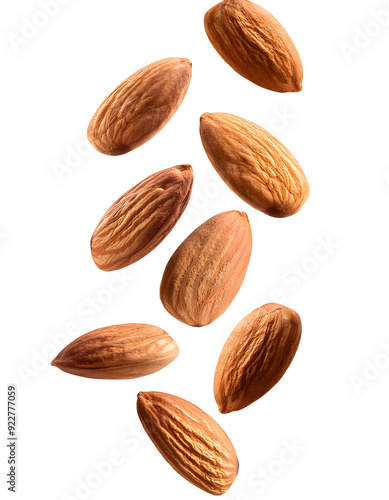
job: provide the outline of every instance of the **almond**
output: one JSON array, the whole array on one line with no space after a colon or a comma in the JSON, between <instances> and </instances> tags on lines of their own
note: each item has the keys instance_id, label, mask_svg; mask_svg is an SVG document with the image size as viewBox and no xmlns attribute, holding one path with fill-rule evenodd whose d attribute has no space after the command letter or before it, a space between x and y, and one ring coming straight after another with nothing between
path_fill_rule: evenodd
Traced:
<instances>
[{"instance_id":1,"label":"almond","mask_svg":"<svg viewBox=\"0 0 389 500\"><path fill-rule=\"evenodd\" d=\"M191 165L180 165L156 173L143 180L124 194L109 208L100 221L91 238L91 249L93 260L99 268L105 271L111 271L123 268L139 260L160 244L173 228L187 206L191 192L193 180L193 173Z\"/></svg>"},{"instance_id":2,"label":"almond","mask_svg":"<svg viewBox=\"0 0 389 500\"><path fill-rule=\"evenodd\" d=\"M299 315L291 309L279 304L269 303L253 311L237 325L225 343L216 368L214 380L214 394L221 413L227 413L245 408L268 392L282 377L291 363L296 353L300 341L302 328Z\"/></svg>"},{"instance_id":3,"label":"almond","mask_svg":"<svg viewBox=\"0 0 389 500\"><path fill-rule=\"evenodd\" d=\"M201 116L200 125L200 132L202 143L210 161L218 173L228 186L242 199L256 209L274 217L286 217L298 212L309 196L309 186L305 176L299 164L289 150L269 132L252 122L231 114L223 113L205 113Z\"/></svg>"},{"instance_id":4,"label":"almond","mask_svg":"<svg viewBox=\"0 0 389 500\"><path fill-rule=\"evenodd\" d=\"M161 301L168 312L178 320L192 326L203 326L212 322L225 312L242 285L250 259L252 244L251 230L247 215L243 212L229 211L214 216L199 227L180 245L167 264L162 280L160 290Z\"/></svg>"},{"instance_id":5,"label":"almond","mask_svg":"<svg viewBox=\"0 0 389 500\"><path fill-rule=\"evenodd\" d=\"M144 144L159 132L172 117L182 103L190 83L192 62L185 58L166 58L153 63L141 69L122 82L101 104L90 122L87 133L89 141L99 152L110 155L120 155L128 152Z\"/></svg>"},{"instance_id":6,"label":"almond","mask_svg":"<svg viewBox=\"0 0 389 500\"><path fill-rule=\"evenodd\" d=\"M191 483L201 489L214 495L221 495L227 491L237 476L238 470L238 461L234 447L228 437L215 420L198 407L183 399L169 394L158 392L140 392L138 396L137 407L139 417L146 432L158 450L175 471Z\"/></svg>"},{"instance_id":7,"label":"almond","mask_svg":"<svg viewBox=\"0 0 389 500\"><path fill-rule=\"evenodd\" d=\"M221 57L239 74L253 83L266 89L278 92L299 92L302 88L303 70L300 58L296 48L288 34L279 22L267 11L258 5L247 0L225 0L210 9L205 16L204 22L206 32L212 44Z\"/></svg>"},{"instance_id":8,"label":"almond","mask_svg":"<svg viewBox=\"0 0 389 500\"><path fill-rule=\"evenodd\" d=\"M65 372L89 378L102 379L131 379L141 377L159 371L170 363L178 356L179 350L177 345L167 332L158 327L146 324L133 323L111 326L98 329L81 336L73 341L60 352L51 364Z\"/></svg>"}]
</instances>

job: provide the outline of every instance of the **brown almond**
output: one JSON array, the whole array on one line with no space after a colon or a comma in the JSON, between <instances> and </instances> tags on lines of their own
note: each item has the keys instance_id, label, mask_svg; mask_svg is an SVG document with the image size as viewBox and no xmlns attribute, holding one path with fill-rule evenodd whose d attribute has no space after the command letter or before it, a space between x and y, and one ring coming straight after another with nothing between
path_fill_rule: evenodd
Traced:
<instances>
[{"instance_id":1,"label":"brown almond","mask_svg":"<svg viewBox=\"0 0 389 500\"><path fill-rule=\"evenodd\" d=\"M299 211L309 196L309 186L306 178L298 162L289 150L271 134L263 128L252 122L234 115L223 113L204 113L200 120L200 134L203 145L209 159L217 172L227 185L242 199L254 208L274 217L286 217L294 214Z\"/></svg>"},{"instance_id":2,"label":"brown almond","mask_svg":"<svg viewBox=\"0 0 389 500\"><path fill-rule=\"evenodd\" d=\"M192 63L188 58L166 58L153 63L141 69L122 82L101 104L89 124L87 134L89 140L99 152L110 155L120 155L128 152L144 144L159 132L172 117L182 103L190 83Z\"/></svg>"},{"instance_id":3,"label":"brown almond","mask_svg":"<svg viewBox=\"0 0 389 500\"><path fill-rule=\"evenodd\" d=\"M282 377L291 363L296 353L300 341L302 328L299 315L291 309L279 304L269 303L253 311L237 325L225 343L217 364L214 380L214 394L220 413L227 413L245 408L268 392Z\"/></svg>"},{"instance_id":4,"label":"brown almond","mask_svg":"<svg viewBox=\"0 0 389 500\"><path fill-rule=\"evenodd\" d=\"M169 394L158 392L140 392L138 396L137 407L139 417L146 432L158 450L175 471L192 484L205 491L214 495L221 495L229 489L238 474L238 461L234 447L228 437L215 420L198 407L183 399Z\"/></svg>"},{"instance_id":5,"label":"brown almond","mask_svg":"<svg viewBox=\"0 0 389 500\"><path fill-rule=\"evenodd\" d=\"M276 18L263 8L258 5L247 0L224 0L210 9L206 14L204 19L205 29L211 43L222 58L239 74L250 81L266 89L278 92L299 92L302 88L303 70L300 58L296 48L288 34Z\"/></svg>"},{"instance_id":6,"label":"brown almond","mask_svg":"<svg viewBox=\"0 0 389 500\"><path fill-rule=\"evenodd\" d=\"M146 324L133 323L111 326L98 329L81 336L73 341L60 352L51 364L68 373L88 378L103 379L131 379L141 377L159 371L173 361L177 356L179 352L178 346L168 333L158 327Z\"/></svg>"},{"instance_id":7,"label":"brown almond","mask_svg":"<svg viewBox=\"0 0 389 500\"><path fill-rule=\"evenodd\" d=\"M179 165L153 174L139 183L124 194L109 208L100 221L91 238L91 251L94 262L101 269L105 271L117 270L134 263L145 256L161 243L173 228L181 216L187 205L190 197L193 180L193 173L191 165Z\"/></svg>"},{"instance_id":8,"label":"brown almond","mask_svg":"<svg viewBox=\"0 0 389 500\"><path fill-rule=\"evenodd\" d=\"M252 248L252 238L250 225L246 213L235 211L229 211L217 215L208 220L188 236L175 252L166 266L161 283L160 292L161 301L168 312L178 320L192 326L202 326L207 325L222 315L229 306L238 292L243 282L249 262Z\"/></svg>"}]
</instances>

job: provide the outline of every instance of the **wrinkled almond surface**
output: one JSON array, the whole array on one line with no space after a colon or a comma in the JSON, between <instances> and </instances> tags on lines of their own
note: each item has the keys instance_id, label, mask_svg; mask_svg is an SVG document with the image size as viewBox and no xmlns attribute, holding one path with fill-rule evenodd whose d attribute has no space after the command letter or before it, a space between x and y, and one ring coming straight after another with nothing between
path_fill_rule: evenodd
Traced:
<instances>
[{"instance_id":1,"label":"wrinkled almond surface","mask_svg":"<svg viewBox=\"0 0 389 500\"><path fill-rule=\"evenodd\" d=\"M252 122L234 115L223 113L205 113L201 116L200 125L200 132L203 145L210 161L220 176L237 195L253 207L269 215L276 217L286 217L294 214L302 207L309 195L309 186L306 178L298 162L289 150L269 132Z\"/></svg>"},{"instance_id":2,"label":"wrinkled almond surface","mask_svg":"<svg viewBox=\"0 0 389 500\"><path fill-rule=\"evenodd\" d=\"M295 311L279 304L269 303L253 311L237 325L225 343L216 368L214 380L214 394L221 413L227 413L245 408L268 392L282 377L292 361L299 345L302 330L300 317Z\"/></svg>"},{"instance_id":3,"label":"wrinkled almond surface","mask_svg":"<svg viewBox=\"0 0 389 500\"><path fill-rule=\"evenodd\" d=\"M183 100L188 89L191 77L191 60L183 58L166 58L153 63L141 69L122 82L101 104L89 124L87 133L89 141L99 152L110 155L119 155L135 149L149 140L163 128L176 112Z\"/></svg>"},{"instance_id":4,"label":"wrinkled almond surface","mask_svg":"<svg viewBox=\"0 0 389 500\"><path fill-rule=\"evenodd\" d=\"M131 379L141 377L158 371L166 366L176 358L179 352L178 346L168 333L158 327L146 324L133 323L110 326L98 329L81 336L72 342L60 352L51 364L66 372L88 378L105 379Z\"/></svg>"},{"instance_id":5,"label":"wrinkled almond surface","mask_svg":"<svg viewBox=\"0 0 389 500\"><path fill-rule=\"evenodd\" d=\"M221 57L239 74L254 83L266 89L279 92L296 92L302 89L303 70L300 58L295 46L288 34L279 22L267 11L258 5L247 0L225 0L210 9L205 16L204 22L206 32L212 44Z\"/></svg>"},{"instance_id":6,"label":"wrinkled almond surface","mask_svg":"<svg viewBox=\"0 0 389 500\"><path fill-rule=\"evenodd\" d=\"M193 172L190 165L180 165L153 174L139 183L119 198L106 212L93 233L91 240L91 252L94 261L99 268L105 271L117 270L133 263L145 256L161 243L173 228L187 206L191 192L193 180Z\"/></svg>"},{"instance_id":7,"label":"wrinkled almond surface","mask_svg":"<svg viewBox=\"0 0 389 500\"><path fill-rule=\"evenodd\" d=\"M191 483L201 489L214 495L221 495L228 490L236 477L238 472L238 461L234 447L228 437L215 420L198 407L183 399L169 394L158 392L140 392L138 396L137 408L139 417L148 435L159 451L171 466L183 477Z\"/></svg>"},{"instance_id":8,"label":"wrinkled almond surface","mask_svg":"<svg viewBox=\"0 0 389 500\"><path fill-rule=\"evenodd\" d=\"M212 322L225 312L238 292L243 282L249 262L252 248L252 239L251 230L247 215L243 212L230 211L216 215L207 221L190 234L178 248L169 261L165 269L161 283L160 292L161 301L168 312L182 322L192 326L203 326Z\"/></svg>"}]
</instances>

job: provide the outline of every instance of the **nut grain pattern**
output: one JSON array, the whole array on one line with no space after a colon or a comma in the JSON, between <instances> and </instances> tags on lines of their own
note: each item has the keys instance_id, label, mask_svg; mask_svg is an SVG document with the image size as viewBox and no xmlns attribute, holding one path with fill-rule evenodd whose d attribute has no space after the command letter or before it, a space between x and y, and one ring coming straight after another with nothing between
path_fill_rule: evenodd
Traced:
<instances>
[{"instance_id":1,"label":"nut grain pattern","mask_svg":"<svg viewBox=\"0 0 389 500\"><path fill-rule=\"evenodd\" d=\"M288 149L270 133L255 123L237 116L225 113L204 113L200 120L200 134L203 145L209 159L215 169L228 186L241 198L253 207L273 217L286 217L292 215L301 209L309 195L309 186L306 178L298 162Z\"/></svg>"},{"instance_id":2,"label":"nut grain pattern","mask_svg":"<svg viewBox=\"0 0 389 500\"><path fill-rule=\"evenodd\" d=\"M205 16L204 22L206 32L212 44L221 57L239 74L250 81L266 89L278 92L299 92L302 88L303 70L300 58L296 48L288 34L276 18L263 8L258 5L247 0L225 0L210 9Z\"/></svg>"},{"instance_id":3,"label":"nut grain pattern","mask_svg":"<svg viewBox=\"0 0 389 500\"><path fill-rule=\"evenodd\" d=\"M117 325L101 328L83 335L72 342L60 352L51 364L66 372L84 377L100 379L131 379L141 377L158 371L166 366L176 358L179 352L178 346L168 333L158 327L146 324L133 323Z\"/></svg>"},{"instance_id":4,"label":"nut grain pattern","mask_svg":"<svg viewBox=\"0 0 389 500\"><path fill-rule=\"evenodd\" d=\"M269 303L253 311L237 325L227 340L222 351L215 371L214 384L214 394L220 413L227 413L245 408L268 392L282 377L292 361L299 345L302 330L300 317L295 311L279 304Z\"/></svg>"},{"instance_id":5,"label":"nut grain pattern","mask_svg":"<svg viewBox=\"0 0 389 500\"><path fill-rule=\"evenodd\" d=\"M138 393L137 409L139 417L145 430L158 450L171 466L183 477L191 483L201 489L214 495L221 495L229 489L238 473L238 460L232 443L216 421L198 407L183 399L169 394L158 392Z\"/></svg>"},{"instance_id":6,"label":"nut grain pattern","mask_svg":"<svg viewBox=\"0 0 389 500\"><path fill-rule=\"evenodd\" d=\"M139 70L121 83L101 104L89 124L87 134L89 140L99 152L110 155L118 155L126 153L140 146L149 140L161 130L172 117L182 103L190 83L192 62L188 59L184 58L166 58L153 63Z\"/></svg>"},{"instance_id":7,"label":"nut grain pattern","mask_svg":"<svg viewBox=\"0 0 389 500\"><path fill-rule=\"evenodd\" d=\"M94 261L99 268L105 271L111 271L123 268L139 260L160 244L173 228L181 216L187 205L190 197L193 181L193 173L191 165L180 165L156 173L143 180L124 194L109 208L100 221L91 238L91 252Z\"/></svg>"},{"instance_id":8,"label":"nut grain pattern","mask_svg":"<svg viewBox=\"0 0 389 500\"><path fill-rule=\"evenodd\" d=\"M214 216L196 229L177 249L167 264L161 282L160 293L161 301L168 312L181 322L193 326L205 326L212 322L225 312L241 287L246 273L250 258L252 246L252 237L251 230L247 215L243 212L229 211Z\"/></svg>"}]
</instances>

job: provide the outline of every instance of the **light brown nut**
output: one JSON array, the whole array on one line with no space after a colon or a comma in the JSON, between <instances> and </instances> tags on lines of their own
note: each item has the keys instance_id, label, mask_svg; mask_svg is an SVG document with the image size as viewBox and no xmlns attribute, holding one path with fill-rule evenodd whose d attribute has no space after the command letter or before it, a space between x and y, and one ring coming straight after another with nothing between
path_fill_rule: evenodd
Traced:
<instances>
[{"instance_id":1,"label":"light brown nut","mask_svg":"<svg viewBox=\"0 0 389 500\"><path fill-rule=\"evenodd\" d=\"M183 399L169 394L158 392L140 392L138 396L137 407L139 417L145 430L156 447L165 459L174 469L178 473L188 481L199 488L214 495L221 495L229 489L238 474L238 461L234 447L228 437L215 420L198 407Z\"/></svg>"},{"instance_id":2,"label":"light brown nut","mask_svg":"<svg viewBox=\"0 0 389 500\"><path fill-rule=\"evenodd\" d=\"M269 132L252 122L231 114L223 113L204 113L200 120L200 132L202 143L210 161L217 172L229 187L242 199L256 209L274 217L286 217L292 215L301 209L309 195L309 186L306 178L299 164L289 150Z\"/></svg>"},{"instance_id":3,"label":"light brown nut","mask_svg":"<svg viewBox=\"0 0 389 500\"><path fill-rule=\"evenodd\" d=\"M269 303L253 311L237 325L225 343L217 364L214 380L214 394L220 413L227 413L245 408L268 392L282 377L291 363L296 353L300 341L302 328L299 315L291 309L279 304Z\"/></svg>"},{"instance_id":4,"label":"light brown nut","mask_svg":"<svg viewBox=\"0 0 389 500\"><path fill-rule=\"evenodd\" d=\"M161 243L170 232L178 221L186 207L190 197L193 181L193 173L191 165L179 165L153 174L139 183L124 194L109 208L100 221L91 238L91 251L93 260L98 267L105 271L117 270L134 263L145 256Z\"/></svg>"},{"instance_id":5,"label":"light brown nut","mask_svg":"<svg viewBox=\"0 0 389 500\"><path fill-rule=\"evenodd\" d=\"M146 324L133 323L117 325L101 328L88 333L76 339L63 349L52 362L51 364L65 372L84 377L99 379L131 379L141 377L159 371L170 363L178 356L179 350L177 345L167 332L158 327Z\"/></svg>"},{"instance_id":6,"label":"light brown nut","mask_svg":"<svg viewBox=\"0 0 389 500\"><path fill-rule=\"evenodd\" d=\"M121 83L101 104L89 124L87 134L89 140L99 152L110 155L120 155L128 152L144 144L159 132L172 117L182 103L190 83L192 63L188 58L166 58L153 63L139 70Z\"/></svg>"},{"instance_id":7,"label":"light brown nut","mask_svg":"<svg viewBox=\"0 0 389 500\"><path fill-rule=\"evenodd\" d=\"M212 44L221 57L239 74L250 81L266 89L278 92L299 92L302 88L303 70L300 58L296 48L288 34L279 22L267 11L258 5L247 0L225 0L210 9L205 16L204 22L206 32Z\"/></svg>"},{"instance_id":8,"label":"light brown nut","mask_svg":"<svg viewBox=\"0 0 389 500\"><path fill-rule=\"evenodd\" d=\"M160 292L161 301L168 312L178 320L192 326L205 326L212 322L224 313L231 303L241 287L246 273L250 258L252 246L252 237L251 230L247 215L243 212L229 211L217 215L208 220L188 236L175 252L166 266L161 283Z\"/></svg>"}]
</instances>

